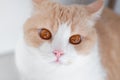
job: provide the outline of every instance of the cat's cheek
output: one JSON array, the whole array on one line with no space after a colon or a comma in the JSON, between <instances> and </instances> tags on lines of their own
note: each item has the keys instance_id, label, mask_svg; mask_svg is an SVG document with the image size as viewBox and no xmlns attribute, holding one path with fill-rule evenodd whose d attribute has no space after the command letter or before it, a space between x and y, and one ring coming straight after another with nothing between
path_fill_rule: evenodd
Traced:
<instances>
[{"instance_id":1,"label":"cat's cheek","mask_svg":"<svg viewBox=\"0 0 120 80\"><path fill-rule=\"evenodd\" d=\"M64 55L64 56L60 58L60 62L63 64L67 65L71 65L75 63L77 61L78 57L78 55L75 55L78 53L71 53L67 55Z\"/></svg>"},{"instance_id":2,"label":"cat's cheek","mask_svg":"<svg viewBox=\"0 0 120 80\"><path fill-rule=\"evenodd\" d=\"M83 55L88 55L92 52L93 46L91 47L87 47L83 49L76 49L77 54L78 56Z\"/></svg>"},{"instance_id":3,"label":"cat's cheek","mask_svg":"<svg viewBox=\"0 0 120 80\"><path fill-rule=\"evenodd\" d=\"M74 46L75 49L78 55L86 55L90 53L96 44L96 41L87 41L79 45Z\"/></svg>"},{"instance_id":4,"label":"cat's cheek","mask_svg":"<svg viewBox=\"0 0 120 80\"><path fill-rule=\"evenodd\" d=\"M39 47L45 44L45 43L49 43L50 45L51 41L49 41L41 39L37 40L34 38L32 39L34 40L27 39L29 40L25 40L28 46L34 47L37 48L41 48Z\"/></svg>"},{"instance_id":5,"label":"cat's cheek","mask_svg":"<svg viewBox=\"0 0 120 80\"><path fill-rule=\"evenodd\" d=\"M85 49L84 47L84 49L76 47L75 48L75 49L77 53L75 53L79 56L80 55L87 55L90 51L90 49Z\"/></svg>"},{"instance_id":6,"label":"cat's cheek","mask_svg":"<svg viewBox=\"0 0 120 80\"><path fill-rule=\"evenodd\" d=\"M56 60L56 58L54 57L50 57L52 58L46 58L48 59L43 58L43 59L45 62L50 64L55 62Z\"/></svg>"}]
</instances>

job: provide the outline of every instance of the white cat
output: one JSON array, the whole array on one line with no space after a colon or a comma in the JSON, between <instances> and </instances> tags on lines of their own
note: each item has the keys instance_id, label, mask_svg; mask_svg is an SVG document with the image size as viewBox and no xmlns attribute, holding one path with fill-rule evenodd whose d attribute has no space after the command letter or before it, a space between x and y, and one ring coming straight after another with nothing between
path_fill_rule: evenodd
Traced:
<instances>
[{"instance_id":1,"label":"white cat","mask_svg":"<svg viewBox=\"0 0 120 80\"><path fill-rule=\"evenodd\" d=\"M94 27L95 23L96 23L96 19L98 19L101 13L102 13L104 1L102 0L98 0L95 2L87 6L83 5L72 5L68 6L47 0L34 0L34 12L32 16L27 20L24 26L24 35L18 42L16 49L16 64L23 80L106 80L106 73L103 67L101 62L101 58L99 54L98 41L96 31Z\"/></svg>"}]
</instances>

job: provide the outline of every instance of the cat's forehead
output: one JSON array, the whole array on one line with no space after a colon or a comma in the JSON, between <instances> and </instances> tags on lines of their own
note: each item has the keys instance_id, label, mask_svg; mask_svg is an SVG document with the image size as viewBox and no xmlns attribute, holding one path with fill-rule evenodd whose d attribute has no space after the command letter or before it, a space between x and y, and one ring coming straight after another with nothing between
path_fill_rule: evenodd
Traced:
<instances>
[{"instance_id":1,"label":"cat's forehead","mask_svg":"<svg viewBox=\"0 0 120 80\"><path fill-rule=\"evenodd\" d=\"M83 32L83 35L88 26L87 22L89 18L88 15L87 11L85 10L83 6L80 6L82 7L76 5L66 6L61 5L57 4L50 6L47 7L49 8L45 9L47 10L41 11L31 17L30 22L30 23L34 24L30 27L37 28L46 28L55 32L59 29L59 25L66 23L71 26L71 31L72 29L73 34L81 32Z\"/></svg>"},{"instance_id":2,"label":"cat's forehead","mask_svg":"<svg viewBox=\"0 0 120 80\"><path fill-rule=\"evenodd\" d=\"M54 22L62 23L66 23L67 22L75 24L75 22L79 22L77 23L84 21L89 18L89 15L87 11L84 6L80 5L82 6L74 5L68 6L57 4L56 4L46 7L48 9L38 9L38 12L36 16L37 16L37 18L50 20L51 19L56 20Z\"/></svg>"},{"instance_id":3,"label":"cat's forehead","mask_svg":"<svg viewBox=\"0 0 120 80\"><path fill-rule=\"evenodd\" d=\"M48 0L34 0L35 5L34 6L35 9L34 10L32 17L28 20L26 24L28 24L28 26L25 25L26 29L28 29L32 27L33 28L41 28L43 27L54 30L55 32L59 27L59 25L66 23L70 24L72 29L70 29L74 32L80 32L80 30L84 32L86 31L87 33L88 29L92 29L91 27L93 26L95 22L98 18L102 11L101 11L103 7L103 0L99 0L95 2L90 5L86 6L87 5L64 5L54 2L52 2Z\"/></svg>"}]
</instances>

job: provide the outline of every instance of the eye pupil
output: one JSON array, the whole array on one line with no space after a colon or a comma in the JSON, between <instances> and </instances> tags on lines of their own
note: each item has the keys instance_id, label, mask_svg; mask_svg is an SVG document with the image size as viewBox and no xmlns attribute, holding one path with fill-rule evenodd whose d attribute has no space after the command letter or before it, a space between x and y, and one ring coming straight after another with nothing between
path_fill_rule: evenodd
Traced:
<instances>
[{"instance_id":1,"label":"eye pupil","mask_svg":"<svg viewBox=\"0 0 120 80\"><path fill-rule=\"evenodd\" d=\"M47 40L51 39L52 36L50 31L46 29L41 29L39 33L40 37L43 39Z\"/></svg>"},{"instance_id":2,"label":"eye pupil","mask_svg":"<svg viewBox=\"0 0 120 80\"><path fill-rule=\"evenodd\" d=\"M70 37L69 41L70 43L76 45L74 44L79 44L81 41L81 36L79 35L74 35Z\"/></svg>"}]
</instances>

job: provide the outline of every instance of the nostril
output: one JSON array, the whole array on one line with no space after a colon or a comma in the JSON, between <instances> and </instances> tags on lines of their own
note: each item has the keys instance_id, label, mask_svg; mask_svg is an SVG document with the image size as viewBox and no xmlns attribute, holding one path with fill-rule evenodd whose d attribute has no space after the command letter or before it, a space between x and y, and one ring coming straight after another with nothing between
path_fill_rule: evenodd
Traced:
<instances>
[{"instance_id":1,"label":"nostril","mask_svg":"<svg viewBox=\"0 0 120 80\"><path fill-rule=\"evenodd\" d=\"M56 50L52 52L55 53L53 54L57 57L61 57L64 53L61 51Z\"/></svg>"}]
</instances>

